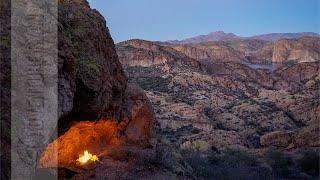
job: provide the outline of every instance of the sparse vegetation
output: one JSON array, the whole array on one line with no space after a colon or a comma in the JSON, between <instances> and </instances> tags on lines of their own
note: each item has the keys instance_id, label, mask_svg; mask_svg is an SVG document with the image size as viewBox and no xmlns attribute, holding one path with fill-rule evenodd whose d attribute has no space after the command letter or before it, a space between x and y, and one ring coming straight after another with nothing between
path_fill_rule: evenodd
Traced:
<instances>
[{"instance_id":1,"label":"sparse vegetation","mask_svg":"<svg viewBox=\"0 0 320 180\"><path fill-rule=\"evenodd\" d=\"M257 158L242 151L236 150L227 150L219 152L220 151L213 150L206 156L201 155L197 152L185 152L184 154L186 157L187 161L193 169L196 176L200 179L261 179L261 178L265 179L271 178L272 174L270 169L261 165Z\"/></svg>"},{"instance_id":2,"label":"sparse vegetation","mask_svg":"<svg viewBox=\"0 0 320 180\"><path fill-rule=\"evenodd\" d=\"M141 88L145 90L149 90L161 92L167 92L169 91L168 86L171 81L171 78L153 77L141 77L137 78L130 78L130 81L138 84Z\"/></svg>"},{"instance_id":3,"label":"sparse vegetation","mask_svg":"<svg viewBox=\"0 0 320 180\"><path fill-rule=\"evenodd\" d=\"M258 165L258 162L256 158L242 151L236 150L226 150L226 151L219 153L215 152L211 152L208 157L210 163L214 165L216 165L229 164L229 165L234 167L247 166L254 166Z\"/></svg>"},{"instance_id":4,"label":"sparse vegetation","mask_svg":"<svg viewBox=\"0 0 320 180\"><path fill-rule=\"evenodd\" d=\"M266 161L272 168L274 172L277 176L284 177L290 177L292 173L292 169L294 164L292 158L282 152L281 152L277 150L271 150L267 153L266 157Z\"/></svg>"},{"instance_id":5,"label":"sparse vegetation","mask_svg":"<svg viewBox=\"0 0 320 180\"><path fill-rule=\"evenodd\" d=\"M92 72L99 73L101 68L99 64L98 65L96 61L88 60L86 61L82 60L84 61L80 61L80 66L89 72Z\"/></svg>"},{"instance_id":6,"label":"sparse vegetation","mask_svg":"<svg viewBox=\"0 0 320 180\"><path fill-rule=\"evenodd\" d=\"M320 162L319 152L318 152L314 150L309 150L304 152L302 157L299 159L298 160L298 164L302 171L310 175L315 176L319 176L319 160Z\"/></svg>"},{"instance_id":7,"label":"sparse vegetation","mask_svg":"<svg viewBox=\"0 0 320 180\"><path fill-rule=\"evenodd\" d=\"M0 46L3 46L7 48L10 47L10 42L11 44L10 40L10 37L4 36L0 36Z\"/></svg>"}]
</instances>

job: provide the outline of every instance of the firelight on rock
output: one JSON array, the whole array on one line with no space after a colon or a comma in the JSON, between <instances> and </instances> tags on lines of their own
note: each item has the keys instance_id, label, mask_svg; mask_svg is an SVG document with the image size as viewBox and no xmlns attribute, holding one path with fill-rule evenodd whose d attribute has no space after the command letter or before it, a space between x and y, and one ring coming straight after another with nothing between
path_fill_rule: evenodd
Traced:
<instances>
[{"instance_id":1,"label":"firelight on rock","mask_svg":"<svg viewBox=\"0 0 320 180\"><path fill-rule=\"evenodd\" d=\"M94 162L99 160L99 158L97 156L90 153L86 150L85 150L83 154L79 155L79 158L76 160L81 164L79 165L83 165L85 164L89 161L90 161Z\"/></svg>"}]
</instances>

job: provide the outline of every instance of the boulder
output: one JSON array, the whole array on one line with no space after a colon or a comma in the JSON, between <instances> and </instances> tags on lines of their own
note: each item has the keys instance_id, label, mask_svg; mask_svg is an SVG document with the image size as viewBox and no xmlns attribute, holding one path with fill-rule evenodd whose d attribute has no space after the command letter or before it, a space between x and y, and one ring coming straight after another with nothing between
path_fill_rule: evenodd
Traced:
<instances>
[{"instance_id":1,"label":"boulder","mask_svg":"<svg viewBox=\"0 0 320 180\"><path fill-rule=\"evenodd\" d=\"M292 142L292 132L275 131L275 132L270 133L262 136L260 139L260 144L263 146L272 146L281 147L285 147L289 146Z\"/></svg>"}]
</instances>

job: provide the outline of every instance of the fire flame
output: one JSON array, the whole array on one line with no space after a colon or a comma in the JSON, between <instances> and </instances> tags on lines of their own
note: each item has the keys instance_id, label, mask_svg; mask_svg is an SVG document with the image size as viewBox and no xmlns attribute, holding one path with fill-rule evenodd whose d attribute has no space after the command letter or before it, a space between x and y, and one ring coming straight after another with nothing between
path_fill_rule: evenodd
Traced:
<instances>
[{"instance_id":1,"label":"fire flame","mask_svg":"<svg viewBox=\"0 0 320 180\"><path fill-rule=\"evenodd\" d=\"M85 150L83 154L79 155L79 158L76 160L82 165L86 164L89 160L90 161L94 162L99 160L97 156L90 153L86 150Z\"/></svg>"}]
</instances>

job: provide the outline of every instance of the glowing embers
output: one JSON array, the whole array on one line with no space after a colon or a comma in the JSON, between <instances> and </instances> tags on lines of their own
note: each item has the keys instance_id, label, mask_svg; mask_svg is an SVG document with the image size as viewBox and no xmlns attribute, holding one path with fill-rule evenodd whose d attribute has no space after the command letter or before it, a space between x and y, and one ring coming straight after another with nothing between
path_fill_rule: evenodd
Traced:
<instances>
[{"instance_id":1,"label":"glowing embers","mask_svg":"<svg viewBox=\"0 0 320 180\"><path fill-rule=\"evenodd\" d=\"M90 161L93 162L98 161L99 159L97 156L90 153L86 150L85 150L83 154L79 155L79 158L77 160L78 163L79 161L80 165L84 165Z\"/></svg>"}]
</instances>

